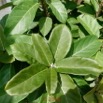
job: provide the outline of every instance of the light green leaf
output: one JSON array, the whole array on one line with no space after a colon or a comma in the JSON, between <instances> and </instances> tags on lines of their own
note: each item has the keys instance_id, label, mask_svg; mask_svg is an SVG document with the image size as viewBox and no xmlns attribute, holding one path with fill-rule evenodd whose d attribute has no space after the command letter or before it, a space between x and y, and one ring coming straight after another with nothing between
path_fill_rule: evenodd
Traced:
<instances>
[{"instance_id":1,"label":"light green leaf","mask_svg":"<svg viewBox=\"0 0 103 103\"><path fill-rule=\"evenodd\" d=\"M98 76L102 71L103 73L103 69L99 66L98 65L96 61L88 58L74 57L69 57L71 58L67 58L60 61L56 63L56 71L63 73L65 73L77 75L87 75L92 74L90 75Z\"/></svg>"},{"instance_id":2,"label":"light green leaf","mask_svg":"<svg viewBox=\"0 0 103 103\"><path fill-rule=\"evenodd\" d=\"M49 47L47 43L47 40L39 35L40 34L33 34L32 37L34 45L35 50L35 54L37 61L43 64L50 66L53 62L53 57Z\"/></svg>"},{"instance_id":3,"label":"light green leaf","mask_svg":"<svg viewBox=\"0 0 103 103\"><path fill-rule=\"evenodd\" d=\"M11 46L12 53L15 58L20 61L24 61L30 63L30 64L34 62L35 62L35 49L34 51L33 45L32 45L25 43L21 42L19 43L15 43L12 45Z\"/></svg>"},{"instance_id":4,"label":"light green leaf","mask_svg":"<svg viewBox=\"0 0 103 103\"><path fill-rule=\"evenodd\" d=\"M56 90L57 86L57 73L54 68L50 68L50 70L48 70L48 75L46 81L46 87L48 94L54 94Z\"/></svg>"},{"instance_id":5,"label":"light green leaf","mask_svg":"<svg viewBox=\"0 0 103 103\"><path fill-rule=\"evenodd\" d=\"M65 23L67 19L68 15L67 17L67 11L64 5L65 4L61 4L63 3L59 0L52 0L50 4L49 3L50 8L55 16L60 22Z\"/></svg>"},{"instance_id":6,"label":"light green leaf","mask_svg":"<svg viewBox=\"0 0 103 103\"><path fill-rule=\"evenodd\" d=\"M78 18L78 20L85 29L90 35L96 35L98 38L100 35L100 31L99 30L101 27L97 21L96 18L95 18L91 16L86 14L81 14L83 15L78 16L77 20Z\"/></svg>"},{"instance_id":7,"label":"light green leaf","mask_svg":"<svg viewBox=\"0 0 103 103\"><path fill-rule=\"evenodd\" d=\"M40 31L44 37L45 36L48 34L52 27L52 19L48 17L45 17L41 18L39 22L39 27Z\"/></svg>"},{"instance_id":8,"label":"light green leaf","mask_svg":"<svg viewBox=\"0 0 103 103\"><path fill-rule=\"evenodd\" d=\"M84 98L84 100L88 103L98 103L94 93L95 93L95 88L93 88L93 89L86 94L85 94L83 98Z\"/></svg>"},{"instance_id":9,"label":"light green leaf","mask_svg":"<svg viewBox=\"0 0 103 103\"><path fill-rule=\"evenodd\" d=\"M100 42L96 36L88 36L86 37L78 40L74 43L74 47L72 48L74 48L73 52L73 56L87 57L91 57L95 54L97 54L95 53L99 50L102 43Z\"/></svg>"},{"instance_id":10,"label":"light green leaf","mask_svg":"<svg viewBox=\"0 0 103 103\"><path fill-rule=\"evenodd\" d=\"M5 88L6 92L10 95L24 95L28 94L32 92L41 86L44 82L47 76L47 68L45 66L38 63L36 63L22 70L13 77L7 84Z\"/></svg>"},{"instance_id":11,"label":"light green leaf","mask_svg":"<svg viewBox=\"0 0 103 103\"><path fill-rule=\"evenodd\" d=\"M7 20L6 25L4 30L6 35L10 35L8 34L12 35L17 34L21 34L28 30L29 27L32 23L35 17L37 9L38 9L39 5L40 4L35 1L31 1L27 0L29 1L20 4L13 9Z\"/></svg>"},{"instance_id":12,"label":"light green leaf","mask_svg":"<svg viewBox=\"0 0 103 103\"><path fill-rule=\"evenodd\" d=\"M98 51L95 57L95 59L98 63L99 65L103 67L103 53L99 51Z\"/></svg>"},{"instance_id":13,"label":"light green leaf","mask_svg":"<svg viewBox=\"0 0 103 103\"><path fill-rule=\"evenodd\" d=\"M98 0L90 0L90 1L94 8L95 12L98 12L99 8L99 4Z\"/></svg>"},{"instance_id":14,"label":"light green leaf","mask_svg":"<svg viewBox=\"0 0 103 103\"><path fill-rule=\"evenodd\" d=\"M56 61L58 61L64 58L67 54L70 49L72 41L72 36L70 35L72 35L69 29L66 25L61 24L61 25L56 26L53 30L50 36L49 43L50 47Z\"/></svg>"}]
</instances>

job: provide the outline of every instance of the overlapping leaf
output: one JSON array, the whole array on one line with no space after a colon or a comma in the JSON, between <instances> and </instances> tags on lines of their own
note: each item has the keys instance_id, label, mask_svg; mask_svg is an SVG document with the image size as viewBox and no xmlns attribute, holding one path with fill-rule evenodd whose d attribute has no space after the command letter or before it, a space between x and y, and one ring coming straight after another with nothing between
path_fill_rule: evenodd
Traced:
<instances>
[{"instance_id":1,"label":"overlapping leaf","mask_svg":"<svg viewBox=\"0 0 103 103\"><path fill-rule=\"evenodd\" d=\"M98 37L93 36L89 36L87 37L86 37L82 39L77 40L74 44L74 45L73 49L74 48L73 52L73 56L87 57L91 57L92 56L99 50L101 46L101 42L96 38Z\"/></svg>"},{"instance_id":2,"label":"overlapping leaf","mask_svg":"<svg viewBox=\"0 0 103 103\"><path fill-rule=\"evenodd\" d=\"M72 35L68 27L67 26L62 24L63 25L59 25L54 28L52 32L49 40L49 44L52 52L56 61L63 59L66 55L70 49L72 41L72 36L70 35Z\"/></svg>"},{"instance_id":3,"label":"overlapping leaf","mask_svg":"<svg viewBox=\"0 0 103 103\"><path fill-rule=\"evenodd\" d=\"M48 17L45 17L41 18L39 22L39 27L40 31L44 37L45 36L48 34L52 27L52 19Z\"/></svg>"},{"instance_id":4,"label":"overlapping leaf","mask_svg":"<svg viewBox=\"0 0 103 103\"><path fill-rule=\"evenodd\" d=\"M32 37L35 50L35 54L37 61L43 64L50 66L53 62L53 57L48 44L47 45L47 41L38 34L33 34Z\"/></svg>"},{"instance_id":5,"label":"overlapping leaf","mask_svg":"<svg viewBox=\"0 0 103 103\"><path fill-rule=\"evenodd\" d=\"M52 0L50 4L49 3L50 8L55 16L60 22L65 23L67 19L67 11L65 7L60 0Z\"/></svg>"},{"instance_id":6,"label":"overlapping leaf","mask_svg":"<svg viewBox=\"0 0 103 103\"><path fill-rule=\"evenodd\" d=\"M7 93L10 95L24 95L28 94L32 92L38 88L43 84L45 79L46 79L47 73L47 68L45 66L38 63L36 63L22 70L17 74L7 83L6 88L5 88Z\"/></svg>"},{"instance_id":7,"label":"overlapping leaf","mask_svg":"<svg viewBox=\"0 0 103 103\"><path fill-rule=\"evenodd\" d=\"M25 32L27 30L28 30L29 27L32 23L36 14L36 12L39 6L39 3L36 1L31 1L33 0L25 2L21 4L20 4L14 8L8 18L6 23L5 30L4 30L6 35L11 34L12 35L17 34L21 34Z\"/></svg>"},{"instance_id":8,"label":"overlapping leaf","mask_svg":"<svg viewBox=\"0 0 103 103\"><path fill-rule=\"evenodd\" d=\"M70 74L79 75L86 75L91 74L95 76L98 76L102 71L103 73L103 69L98 65L96 61L93 60L88 58L74 57L69 57L71 58L67 58L60 61L56 63L57 69L56 69L58 72Z\"/></svg>"},{"instance_id":9,"label":"overlapping leaf","mask_svg":"<svg viewBox=\"0 0 103 103\"><path fill-rule=\"evenodd\" d=\"M89 15L85 14L80 14L82 15L78 16L77 20L78 18L78 20L85 29L90 35L94 35L98 37L100 36L100 31L99 30L101 27L95 18Z\"/></svg>"}]
</instances>

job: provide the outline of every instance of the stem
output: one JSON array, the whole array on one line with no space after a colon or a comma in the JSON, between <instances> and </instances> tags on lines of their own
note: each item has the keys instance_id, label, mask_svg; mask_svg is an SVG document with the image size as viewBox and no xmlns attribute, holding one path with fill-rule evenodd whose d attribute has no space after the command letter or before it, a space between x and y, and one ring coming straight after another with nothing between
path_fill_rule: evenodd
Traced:
<instances>
[{"instance_id":1,"label":"stem","mask_svg":"<svg viewBox=\"0 0 103 103\"><path fill-rule=\"evenodd\" d=\"M48 9L48 7L45 1L46 0L41 0L41 2L44 13L45 16L49 16Z\"/></svg>"}]
</instances>

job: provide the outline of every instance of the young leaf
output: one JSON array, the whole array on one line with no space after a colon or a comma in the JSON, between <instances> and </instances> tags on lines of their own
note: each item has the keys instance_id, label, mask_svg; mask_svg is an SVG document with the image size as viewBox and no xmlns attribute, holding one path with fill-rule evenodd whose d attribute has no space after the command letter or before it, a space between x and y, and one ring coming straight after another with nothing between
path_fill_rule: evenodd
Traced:
<instances>
[{"instance_id":1,"label":"young leaf","mask_svg":"<svg viewBox=\"0 0 103 103\"><path fill-rule=\"evenodd\" d=\"M78 40L74 43L74 47L72 48L74 48L73 52L73 56L87 57L91 57L99 50L102 43L100 42L96 36L88 36L86 37Z\"/></svg>"},{"instance_id":2,"label":"young leaf","mask_svg":"<svg viewBox=\"0 0 103 103\"><path fill-rule=\"evenodd\" d=\"M60 0L52 0L50 4L49 3L50 8L55 16L60 22L65 23L67 19L67 11L65 7Z\"/></svg>"},{"instance_id":3,"label":"young leaf","mask_svg":"<svg viewBox=\"0 0 103 103\"><path fill-rule=\"evenodd\" d=\"M39 6L39 5L40 4L35 1L28 1L26 2L22 2L24 3L20 4L13 9L7 20L6 25L4 30L6 35L22 34L23 33L27 30L28 30L29 27L32 23L36 14L36 12Z\"/></svg>"},{"instance_id":4,"label":"young leaf","mask_svg":"<svg viewBox=\"0 0 103 103\"><path fill-rule=\"evenodd\" d=\"M90 75L98 76L102 71L103 73L103 69L98 65L96 61L93 60L88 58L74 57L69 57L71 58L67 58L60 61L56 63L56 71L58 72L70 74L79 75L87 75L92 74Z\"/></svg>"},{"instance_id":5,"label":"young leaf","mask_svg":"<svg viewBox=\"0 0 103 103\"><path fill-rule=\"evenodd\" d=\"M43 64L50 66L53 62L53 57L49 47L46 40L38 34L33 34L32 37L35 50L35 54L37 61Z\"/></svg>"},{"instance_id":6,"label":"young leaf","mask_svg":"<svg viewBox=\"0 0 103 103\"><path fill-rule=\"evenodd\" d=\"M48 70L48 76L46 80L46 87L48 94L54 94L56 90L57 86L57 73L54 68L50 68L50 70Z\"/></svg>"},{"instance_id":7,"label":"young leaf","mask_svg":"<svg viewBox=\"0 0 103 103\"><path fill-rule=\"evenodd\" d=\"M52 52L56 61L58 61L64 58L70 49L72 41L72 36L70 35L72 35L69 29L66 25L61 24L61 25L56 26L53 30L50 36L49 40L49 44Z\"/></svg>"},{"instance_id":8,"label":"young leaf","mask_svg":"<svg viewBox=\"0 0 103 103\"><path fill-rule=\"evenodd\" d=\"M7 84L5 88L6 92L10 95L24 95L28 94L32 92L41 86L44 82L47 76L47 69L44 65L37 63L34 64L22 70L13 77Z\"/></svg>"},{"instance_id":9,"label":"young leaf","mask_svg":"<svg viewBox=\"0 0 103 103\"><path fill-rule=\"evenodd\" d=\"M86 14L81 14L83 15L78 16L77 20L78 18L78 20L85 29L90 35L96 35L98 38L100 35L100 31L99 30L101 27L97 21L96 18L95 18L91 16Z\"/></svg>"},{"instance_id":10,"label":"young leaf","mask_svg":"<svg viewBox=\"0 0 103 103\"><path fill-rule=\"evenodd\" d=\"M52 27L52 19L48 17L45 17L41 18L39 22L39 27L40 31L44 37L45 36L48 34Z\"/></svg>"}]
</instances>

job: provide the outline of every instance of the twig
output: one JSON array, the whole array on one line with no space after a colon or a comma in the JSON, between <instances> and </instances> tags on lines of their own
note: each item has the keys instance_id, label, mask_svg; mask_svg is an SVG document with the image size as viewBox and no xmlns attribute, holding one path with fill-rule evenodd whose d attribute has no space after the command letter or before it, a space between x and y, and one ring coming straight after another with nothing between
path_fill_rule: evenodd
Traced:
<instances>
[{"instance_id":1,"label":"twig","mask_svg":"<svg viewBox=\"0 0 103 103\"><path fill-rule=\"evenodd\" d=\"M49 16L48 9L48 7L45 1L46 0L41 0L42 7L44 11L44 14L45 16Z\"/></svg>"}]
</instances>

